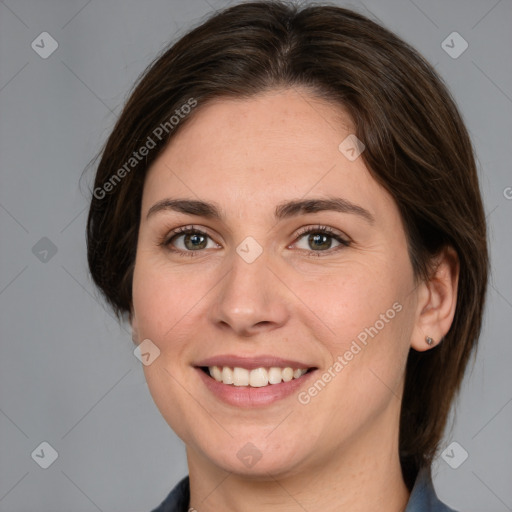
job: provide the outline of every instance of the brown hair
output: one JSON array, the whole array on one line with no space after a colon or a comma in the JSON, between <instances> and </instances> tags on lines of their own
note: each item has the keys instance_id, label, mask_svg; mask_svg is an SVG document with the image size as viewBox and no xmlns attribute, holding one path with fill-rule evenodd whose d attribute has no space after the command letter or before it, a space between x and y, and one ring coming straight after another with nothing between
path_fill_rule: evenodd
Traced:
<instances>
[{"instance_id":1,"label":"brown hair","mask_svg":"<svg viewBox=\"0 0 512 512\"><path fill-rule=\"evenodd\" d=\"M445 426L451 402L458 391L470 353L476 345L480 331L488 271L485 221L472 146L464 124L451 96L433 69L415 50L387 30L360 14L340 7L313 5L302 8L282 2L254 2L241 4L221 11L181 38L150 65L132 93L103 150L96 175L87 226L88 261L93 279L119 317L132 311L132 283L143 186L147 170L170 139L194 114L183 115L185 105L197 102L197 110L210 99L221 97L248 97L271 88L303 86L330 102L343 106L355 122L356 134L367 147L361 156L375 179L389 191L399 208L407 234L410 257L417 279L428 279L433 256L448 245L458 253L460 269L457 305L453 325L441 344L425 352L409 351L400 424L400 458L406 483L410 487L418 468L431 462ZM151 139L154 146L136 161L130 160Z\"/></svg>"}]
</instances>

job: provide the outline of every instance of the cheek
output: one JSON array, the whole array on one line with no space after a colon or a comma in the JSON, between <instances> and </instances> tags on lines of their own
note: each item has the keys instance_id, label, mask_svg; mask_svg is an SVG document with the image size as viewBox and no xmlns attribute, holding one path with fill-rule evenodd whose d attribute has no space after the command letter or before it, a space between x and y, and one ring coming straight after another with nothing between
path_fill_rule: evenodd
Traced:
<instances>
[{"instance_id":1,"label":"cheek","mask_svg":"<svg viewBox=\"0 0 512 512\"><path fill-rule=\"evenodd\" d=\"M134 311L140 336L151 339L163 351L178 349L180 345L178 341L187 334L182 332L187 324L187 316L193 316L196 308L200 307L201 303L213 285L203 272L192 272L188 269L184 270L174 269L160 259L156 261L150 255L142 256L137 261L135 268L133 282L133 301ZM168 343L169 338L173 340L172 345Z\"/></svg>"},{"instance_id":2,"label":"cheek","mask_svg":"<svg viewBox=\"0 0 512 512\"><path fill-rule=\"evenodd\" d=\"M306 307L304 311L312 318L316 317L318 322L322 327L318 334L323 333L330 344L343 349L346 342L356 337L367 328L378 322L378 327L383 327L381 317L391 310L383 320L394 319L396 311L392 307L395 302L400 301L407 286L404 281L404 276L395 276L387 270L382 262L372 261L367 264L348 260L344 265L312 276L294 276L293 290Z\"/></svg>"},{"instance_id":3,"label":"cheek","mask_svg":"<svg viewBox=\"0 0 512 512\"><path fill-rule=\"evenodd\" d=\"M172 272L149 255L137 259L133 282L133 307L140 339L150 339L160 350L159 356L149 365L143 367L146 382L150 393L156 406L169 425L181 439L189 441L191 425L201 417L204 422L209 418L202 418L205 412L192 401L188 390L193 389L191 369L187 366L188 350L195 335L191 330L198 325L193 319L195 309L200 303L207 289L199 289L203 281L199 278L191 280L189 274Z\"/></svg>"},{"instance_id":4,"label":"cheek","mask_svg":"<svg viewBox=\"0 0 512 512\"><path fill-rule=\"evenodd\" d=\"M331 391L322 395L318 402L325 402L325 408L333 401L345 405L338 409L346 412L346 408L357 414L372 404L376 410L394 393L399 394L409 347L410 334L413 326L414 308L410 292L413 285L412 270L408 271L405 263L398 272L396 267L375 261L370 265L352 263L347 269L338 269L329 276L318 276L314 282L297 279L294 289L308 306L302 309L304 317L300 321L311 328L312 339L317 339L328 360L327 367L331 372L325 380L334 383L326 385Z\"/></svg>"}]
</instances>

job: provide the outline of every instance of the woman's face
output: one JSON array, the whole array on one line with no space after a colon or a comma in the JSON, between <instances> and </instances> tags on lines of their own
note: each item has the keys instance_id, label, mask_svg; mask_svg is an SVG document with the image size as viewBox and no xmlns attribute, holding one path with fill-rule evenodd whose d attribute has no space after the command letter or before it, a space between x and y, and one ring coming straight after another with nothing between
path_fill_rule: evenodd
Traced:
<instances>
[{"instance_id":1,"label":"woman's face","mask_svg":"<svg viewBox=\"0 0 512 512\"><path fill-rule=\"evenodd\" d=\"M161 351L151 364L143 367L150 392L163 417L186 444L191 459L240 474L284 476L346 457L382 449L383 439L396 449L400 401L406 360L419 300L398 208L387 192L372 178L350 140L339 146L354 130L343 111L312 96L305 90L271 91L248 100L219 100L200 106L150 169L145 182L133 286L133 327L139 342L148 339ZM205 373L204 366L218 366L217 378L234 379L237 385L220 382ZM210 204L210 209L195 205L170 203L176 199ZM310 370L292 381L287 368ZM321 201L336 200L337 207ZM264 385L266 378L279 383ZM188 227L191 232L175 232Z\"/></svg>"}]
</instances>

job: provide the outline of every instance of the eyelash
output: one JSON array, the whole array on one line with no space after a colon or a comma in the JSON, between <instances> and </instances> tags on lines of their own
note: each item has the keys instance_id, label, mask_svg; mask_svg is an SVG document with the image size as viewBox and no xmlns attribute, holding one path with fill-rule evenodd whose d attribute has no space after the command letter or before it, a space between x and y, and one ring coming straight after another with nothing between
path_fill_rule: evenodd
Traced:
<instances>
[{"instance_id":1,"label":"eyelash","mask_svg":"<svg viewBox=\"0 0 512 512\"><path fill-rule=\"evenodd\" d=\"M328 235L341 244L337 247L323 251L306 250L308 256L315 257L321 257L332 253L351 245L351 241L343 237L328 226L320 225L316 226L303 228L297 232L294 244L305 235L312 233L322 233ZM200 234L212 239L207 233L197 228L193 225L188 225L177 228L166 235L157 245L164 247L173 252L184 256L195 257L202 250L194 251L185 251L178 249L172 247L171 242L183 234Z\"/></svg>"}]
</instances>

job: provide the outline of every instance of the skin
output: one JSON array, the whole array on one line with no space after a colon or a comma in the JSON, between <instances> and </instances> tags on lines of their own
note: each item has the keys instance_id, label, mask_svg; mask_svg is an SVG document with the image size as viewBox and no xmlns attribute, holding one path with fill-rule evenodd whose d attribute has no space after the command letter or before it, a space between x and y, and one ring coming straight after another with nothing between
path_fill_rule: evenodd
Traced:
<instances>
[{"instance_id":1,"label":"skin","mask_svg":"<svg viewBox=\"0 0 512 512\"><path fill-rule=\"evenodd\" d=\"M247 100L217 99L198 108L149 170L145 183L133 284L132 326L136 343L148 338L161 350L158 358L144 369L149 390L163 417L186 445L191 491L190 506L200 511L335 510L396 512L405 508L409 495L401 474L398 452L398 423L408 350L427 350L426 334L438 341L447 333L454 315L458 271L456 257L449 250L439 256L437 269L428 282L418 282L413 274L401 218L392 197L371 177L361 157L351 162L337 149L341 141L355 131L346 112L302 89L271 90ZM220 402L203 384L193 363L222 353L249 356L269 354L308 362L321 376L364 330L371 326L397 302L403 309L306 405L299 403L296 393L264 408L240 408ZM273 216L276 205L286 200L341 197L366 209L374 218L373 223L354 213L327 211L303 214L276 222ZM165 198L186 198L214 202L224 213L223 221L167 210L146 217L151 206ZM209 235L207 247L196 251L184 245L184 235L172 241L180 254L159 243L178 227L191 225ZM331 247L321 252L305 235L297 236L299 228L325 225L352 242L346 247L330 237ZM254 238L264 251L253 263L247 263L235 250L248 235ZM248 469L236 454L249 441L263 457Z\"/></svg>"}]
</instances>

